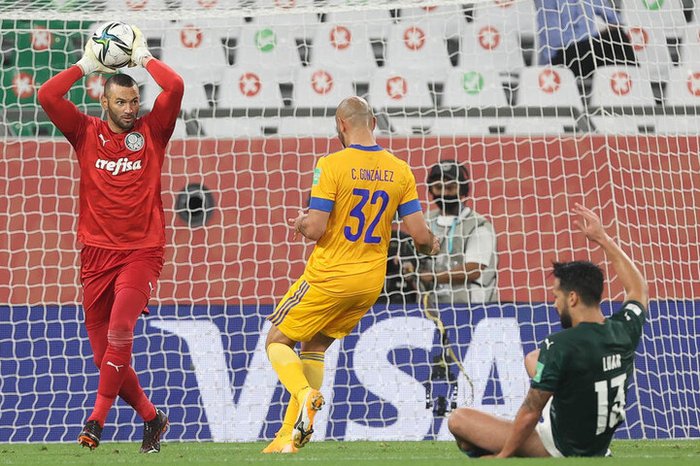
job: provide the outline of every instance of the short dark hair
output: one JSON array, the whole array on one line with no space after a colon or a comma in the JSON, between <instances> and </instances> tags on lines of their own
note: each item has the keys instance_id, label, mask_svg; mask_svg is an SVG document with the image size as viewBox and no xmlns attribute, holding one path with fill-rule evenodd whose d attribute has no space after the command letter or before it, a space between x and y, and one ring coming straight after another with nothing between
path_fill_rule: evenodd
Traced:
<instances>
[{"instance_id":1,"label":"short dark hair","mask_svg":"<svg viewBox=\"0 0 700 466\"><path fill-rule=\"evenodd\" d=\"M604 285L604 275L602 269L598 266L589 261L573 261L571 262L554 262L552 274L560 280L560 288L567 293L573 291L577 293L585 305L590 306L597 305L601 302Z\"/></svg>"},{"instance_id":2,"label":"short dark hair","mask_svg":"<svg viewBox=\"0 0 700 466\"><path fill-rule=\"evenodd\" d=\"M130 87L137 86L136 82L130 75L118 73L113 75L105 82L104 89L104 93L107 94L110 87L114 85L124 87Z\"/></svg>"}]
</instances>

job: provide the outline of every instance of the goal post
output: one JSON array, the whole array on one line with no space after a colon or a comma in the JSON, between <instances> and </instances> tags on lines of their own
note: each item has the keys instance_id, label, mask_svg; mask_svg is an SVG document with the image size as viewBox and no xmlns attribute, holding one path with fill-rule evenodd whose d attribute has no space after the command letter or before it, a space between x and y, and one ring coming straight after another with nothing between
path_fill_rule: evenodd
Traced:
<instances>
[{"instance_id":1,"label":"goal post","mask_svg":"<svg viewBox=\"0 0 700 466\"><path fill-rule=\"evenodd\" d=\"M0 442L74 442L94 401L98 379L82 320L77 232L79 167L72 149L37 104L36 93L45 80L78 61L90 32L106 20L121 20L141 27L151 51L183 76L186 87L182 110L166 156L162 184L166 223L166 260L148 316L137 323L133 364L149 397L171 417L167 441L252 441L271 438L280 426L287 397L264 352L265 319L303 269L314 244L292 239L286 220L307 204L317 158L340 149L333 112L340 99L356 93L366 98L377 114L377 142L411 165L424 211L435 208L426 185L430 169L441 160L456 160L469 171L470 191L465 204L492 226L495 239L494 298L488 302L446 300L437 311L445 332L423 313L414 267L422 267L403 236L396 240L385 294L350 335L328 349L323 390L328 405L317 416L314 440L449 440L445 415L454 406L469 405L505 417L514 416L529 386L522 358L560 325L551 303L551 262L586 258L602 265L606 278L603 311L607 315L619 308L625 294L609 262L576 231L572 209L576 202L593 208L647 278L652 299L627 404L626 419L617 438L698 438L700 409L697 398L700 290L700 10L690 2L678 0L623 0L605 3L604 11L582 8L582 19L609 42L592 52L611 62L578 76L565 62L551 65L540 1L512 0L443 1L283 0L26 0L0 2L0 98ZM121 401L109 415L104 440L138 440L141 420ZM95 74L77 82L67 97L83 111L102 117L99 99L104 77ZM144 113L150 109L160 89L143 69L123 69L138 82ZM620 47L633 51L634 60L624 65L612 61ZM617 36L609 30L611 10L620 23ZM465 260L464 250L444 262ZM445 359L445 344L459 361Z\"/></svg>"}]
</instances>

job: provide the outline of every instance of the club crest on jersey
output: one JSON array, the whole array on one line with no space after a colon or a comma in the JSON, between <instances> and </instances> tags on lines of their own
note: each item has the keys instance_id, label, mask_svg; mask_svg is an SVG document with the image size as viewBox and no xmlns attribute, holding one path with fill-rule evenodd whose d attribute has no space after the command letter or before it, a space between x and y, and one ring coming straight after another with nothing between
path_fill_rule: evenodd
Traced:
<instances>
[{"instance_id":1,"label":"club crest on jersey","mask_svg":"<svg viewBox=\"0 0 700 466\"><path fill-rule=\"evenodd\" d=\"M144 145L144 138L142 134L138 132L130 132L125 138L125 144L128 149L132 151L139 151Z\"/></svg>"}]
</instances>

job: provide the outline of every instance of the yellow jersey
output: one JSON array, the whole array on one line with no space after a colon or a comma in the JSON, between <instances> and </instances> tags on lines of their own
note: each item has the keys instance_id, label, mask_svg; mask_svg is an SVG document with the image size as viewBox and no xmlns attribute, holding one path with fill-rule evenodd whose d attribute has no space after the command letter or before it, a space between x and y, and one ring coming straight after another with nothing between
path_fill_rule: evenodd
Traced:
<instances>
[{"instance_id":1,"label":"yellow jersey","mask_svg":"<svg viewBox=\"0 0 700 466\"><path fill-rule=\"evenodd\" d=\"M397 213L400 217L422 211L417 194L415 178L408 164L377 145L371 146L351 145L345 149L321 158L318 162L314 171L309 208L330 213L325 233L318 241L305 268L304 277L309 284L331 296L347 296L381 289L385 278L388 248L391 234L391 224Z\"/></svg>"}]
</instances>

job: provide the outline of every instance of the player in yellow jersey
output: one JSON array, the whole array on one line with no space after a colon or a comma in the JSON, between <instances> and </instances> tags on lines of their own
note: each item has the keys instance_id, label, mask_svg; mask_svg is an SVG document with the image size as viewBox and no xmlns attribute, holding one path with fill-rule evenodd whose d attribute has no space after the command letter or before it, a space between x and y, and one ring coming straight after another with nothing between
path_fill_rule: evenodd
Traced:
<instances>
[{"instance_id":1,"label":"player in yellow jersey","mask_svg":"<svg viewBox=\"0 0 700 466\"><path fill-rule=\"evenodd\" d=\"M433 255L439 252L440 244L426 223L418 200L415 179L408 164L377 145L373 135L377 120L365 99L351 96L340 103L335 116L339 140L345 149L320 159L314 171L309 210L288 221L295 236L300 235L317 242L303 275L287 292L269 319L272 324L266 343L267 354L282 383L291 394L282 429L263 453L294 453L311 439L315 414L325 403L319 390L322 383L325 351L333 341L349 334L362 317L377 300L384 283L392 220L398 212L419 253ZM300 356L293 350L298 342L302 342Z\"/></svg>"}]
</instances>

